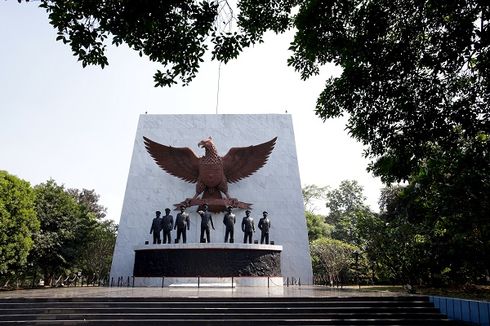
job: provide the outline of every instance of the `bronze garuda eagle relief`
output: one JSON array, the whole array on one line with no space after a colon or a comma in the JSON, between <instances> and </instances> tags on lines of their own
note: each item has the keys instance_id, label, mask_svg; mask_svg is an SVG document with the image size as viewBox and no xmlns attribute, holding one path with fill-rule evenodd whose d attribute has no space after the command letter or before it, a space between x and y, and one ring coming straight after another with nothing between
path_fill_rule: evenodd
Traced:
<instances>
[{"instance_id":1,"label":"bronze garuda eagle relief","mask_svg":"<svg viewBox=\"0 0 490 326\"><path fill-rule=\"evenodd\" d=\"M220 157L211 137L198 142L198 146L205 149L205 156L199 157L188 147L179 148L160 144L143 136L146 149L158 166L168 173L190 183L196 183L196 192L192 198L188 198L180 203L174 204L177 208L183 205L192 206L208 204L210 211L217 212L223 211L226 206L231 206L239 208L250 208L251 204L240 202L235 198L231 198L228 192L228 183L235 183L251 175L265 165L275 145L277 137L261 144L244 147L232 147L225 156ZM223 192L225 198L221 197ZM198 198L201 193L202 197Z\"/></svg>"}]
</instances>

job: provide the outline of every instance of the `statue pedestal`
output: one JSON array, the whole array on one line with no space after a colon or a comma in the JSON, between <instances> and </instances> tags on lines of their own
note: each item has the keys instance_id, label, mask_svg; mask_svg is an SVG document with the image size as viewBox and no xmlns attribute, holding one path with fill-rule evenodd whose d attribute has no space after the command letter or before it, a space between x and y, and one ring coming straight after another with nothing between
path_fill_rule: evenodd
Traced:
<instances>
[{"instance_id":1,"label":"statue pedestal","mask_svg":"<svg viewBox=\"0 0 490 326\"><path fill-rule=\"evenodd\" d=\"M282 245L270 245L231 243L189 243L187 244L163 244L138 246L134 248L135 258L133 271L134 281L134 286L207 287L222 288L230 288L238 286L264 286L275 287L283 285L283 279L281 275L280 260Z\"/></svg>"},{"instance_id":2,"label":"statue pedestal","mask_svg":"<svg viewBox=\"0 0 490 326\"><path fill-rule=\"evenodd\" d=\"M277 245L244 244L230 243L191 243L189 244L167 244L138 246L134 248L135 256L133 274L134 278L183 278L227 278L244 277L281 278L280 257L283 246Z\"/></svg>"}]
</instances>

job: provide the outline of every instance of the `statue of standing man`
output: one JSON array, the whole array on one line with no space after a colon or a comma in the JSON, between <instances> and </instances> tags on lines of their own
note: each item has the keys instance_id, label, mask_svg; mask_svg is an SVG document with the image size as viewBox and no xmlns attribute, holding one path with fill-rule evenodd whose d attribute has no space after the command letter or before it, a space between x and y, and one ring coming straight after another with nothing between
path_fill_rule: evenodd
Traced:
<instances>
[{"instance_id":1,"label":"statue of standing man","mask_svg":"<svg viewBox=\"0 0 490 326\"><path fill-rule=\"evenodd\" d=\"M229 206L227 207L227 211L225 214L223 218L223 223L225 226L225 234L224 243L228 242L228 237L230 243L234 243L234 226L236 221L235 214L232 213L232 208L233 207Z\"/></svg>"},{"instance_id":2,"label":"statue of standing man","mask_svg":"<svg viewBox=\"0 0 490 326\"><path fill-rule=\"evenodd\" d=\"M208 212L208 206L209 205L205 204L203 206L203 210L198 211L198 213L201 217L201 227L200 242L202 243L206 243L204 242L210 243L210 228L211 226L214 231L215 229L213 223L212 217L211 213ZM206 235L206 238L203 237Z\"/></svg>"},{"instance_id":3,"label":"statue of standing man","mask_svg":"<svg viewBox=\"0 0 490 326\"><path fill-rule=\"evenodd\" d=\"M253 219L250 215L250 210L246 210L246 216L243 218L241 226L244 233L244 238L243 243L252 243L252 236L255 231L255 227Z\"/></svg>"},{"instance_id":4,"label":"statue of standing man","mask_svg":"<svg viewBox=\"0 0 490 326\"><path fill-rule=\"evenodd\" d=\"M160 234L161 230L161 219L160 217L161 213L160 211L156 211L155 214L157 216L153 219L152 224L150 230L150 234L153 234L153 244L160 244L161 242Z\"/></svg>"},{"instance_id":5,"label":"statue of standing man","mask_svg":"<svg viewBox=\"0 0 490 326\"><path fill-rule=\"evenodd\" d=\"M175 223L174 230L177 229L177 237L175 242L178 244L182 235L183 243L186 243L186 230L190 230L190 225L189 214L185 212L186 207L182 205L181 207L180 205L180 213L177 214Z\"/></svg>"},{"instance_id":6,"label":"statue of standing man","mask_svg":"<svg viewBox=\"0 0 490 326\"><path fill-rule=\"evenodd\" d=\"M165 244L166 243L171 244L171 232L173 228L173 221L174 223L173 216L169 214L171 210L168 208L165 209L166 214L162 219L163 239L163 243Z\"/></svg>"},{"instance_id":7,"label":"statue of standing man","mask_svg":"<svg viewBox=\"0 0 490 326\"><path fill-rule=\"evenodd\" d=\"M258 224L258 227L261 231L261 238L260 243L263 244L265 240L265 244L269 244L269 231L271 226L271 222L269 218L268 217L268 212L264 210L263 214L263 218L261 218Z\"/></svg>"}]
</instances>

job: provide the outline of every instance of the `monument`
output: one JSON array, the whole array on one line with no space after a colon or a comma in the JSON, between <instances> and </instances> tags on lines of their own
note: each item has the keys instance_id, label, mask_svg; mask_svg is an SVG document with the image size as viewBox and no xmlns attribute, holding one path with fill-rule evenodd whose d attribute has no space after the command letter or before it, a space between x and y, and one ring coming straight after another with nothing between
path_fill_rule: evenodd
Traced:
<instances>
[{"instance_id":1,"label":"monument","mask_svg":"<svg viewBox=\"0 0 490 326\"><path fill-rule=\"evenodd\" d=\"M185 282L186 278L196 276L225 277L258 276L293 277L305 284L312 283L312 272L292 122L291 116L286 114L260 114L256 115L140 115L111 270L112 279L135 277L135 286L160 286L162 277L173 278L172 282ZM223 243L227 224L216 222L222 220L228 206L232 207L235 215L240 218L245 215L245 210L250 210L253 218L258 221L263 211L268 211L275 221L268 232L271 244ZM186 243L166 244L151 244L151 235L147 233L156 212L172 205L178 210L184 205L188 218ZM204 203L208 205L214 221L215 230L209 229L212 243L201 243L201 216ZM168 160L169 152L179 153L176 160ZM252 234L254 241L260 240L260 232Z\"/></svg>"}]
</instances>

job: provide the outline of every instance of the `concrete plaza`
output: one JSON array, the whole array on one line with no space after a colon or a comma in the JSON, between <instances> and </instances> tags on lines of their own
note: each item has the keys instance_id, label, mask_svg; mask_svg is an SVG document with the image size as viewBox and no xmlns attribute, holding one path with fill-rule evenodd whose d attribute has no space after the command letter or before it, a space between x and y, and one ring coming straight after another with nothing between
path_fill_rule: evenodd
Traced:
<instances>
[{"instance_id":1,"label":"concrete plaza","mask_svg":"<svg viewBox=\"0 0 490 326\"><path fill-rule=\"evenodd\" d=\"M166 287L162 288L150 287L78 287L50 288L23 290L0 291L0 299L17 298L83 298L92 297L96 298L107 297L139 298L146 297L178 298L215 297L228 298L239 297L283 297L287 298L302 297L335 297L392 296L405 295L407 294L381 291L376 291L363 292L356 289L350 288L339 289L320 286L308 286L260 287L210 288L176 288Z\"/></svg>"}]
</instances>

